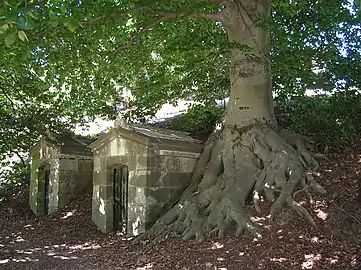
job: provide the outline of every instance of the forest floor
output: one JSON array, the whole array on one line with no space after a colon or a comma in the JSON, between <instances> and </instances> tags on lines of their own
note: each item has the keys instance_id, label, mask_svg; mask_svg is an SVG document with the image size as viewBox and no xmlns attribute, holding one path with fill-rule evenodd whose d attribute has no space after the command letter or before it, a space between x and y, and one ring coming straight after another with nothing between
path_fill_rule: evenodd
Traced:
<instances>
[{"instance_id":1,"label":"forest floor","mask_svg":"<svg viewBox=\"0 0 361 270\"><path fill-rule=\"evenodd\" d=\"M211 239L201 244L188 243L176 238L171 238L160 244L151 244L144 242L136 244L116 233L102 234L91 221L91 196L82 196L57 213L46 217L37 217L29 210L27 188L21 188L8 194L0 203L0 269L136 269L140 270L157 269L210 269L214 270L291 269L361 269L361 140L348 150L341 153L327 155L327 159L320 160L321 166L317 173L319 182L329 191L326 196L314 197L315 201L312 205L305 200L300 202L307 208L315 219L318 227L314 229L304 219L287 209L283 211L277 223L270 223L265 217L259 216L263 238L259 241L255 241L246 235L237 239L231 236L221 239Z\"/></svg>"}]
</instances>

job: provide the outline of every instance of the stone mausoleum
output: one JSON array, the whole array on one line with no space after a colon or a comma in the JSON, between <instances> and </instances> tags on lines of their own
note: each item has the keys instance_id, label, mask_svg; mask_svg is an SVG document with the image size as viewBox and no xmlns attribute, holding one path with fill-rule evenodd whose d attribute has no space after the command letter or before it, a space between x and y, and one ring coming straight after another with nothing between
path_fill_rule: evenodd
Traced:
<instances>
[{"instance_id":1,"label":"stone mausoleum","mask_svg":"<svg viewBox=\"0 0 361 270\"><path fill-rule=\"evenodd\" d=\"M203 144L184 133L142 125L126 125L117 126L88 146L93 150L94 160L92 213L92 221L104 232L121 231L127 235L137 235L146 231L168 207L176 201L190 182L192 172L203 148Z\"/></svg>"},{"instance_id":2,"label":"stone mausoleum","mask_svg":"<svg viewBox=\"0 0 361 270\"><path fill-rule=\"evenodd\" d=\"M30 151L32 158L30 187L29 202L31 208L34 213L38 215L45 215L53 213L71 201L74 196L86 192L91 192L92 187L93 165L92 151L86 146L93 141L82 137L66 134L57 134L49 132L44 136L32 147Z\"/></svg>"}]
</instances>

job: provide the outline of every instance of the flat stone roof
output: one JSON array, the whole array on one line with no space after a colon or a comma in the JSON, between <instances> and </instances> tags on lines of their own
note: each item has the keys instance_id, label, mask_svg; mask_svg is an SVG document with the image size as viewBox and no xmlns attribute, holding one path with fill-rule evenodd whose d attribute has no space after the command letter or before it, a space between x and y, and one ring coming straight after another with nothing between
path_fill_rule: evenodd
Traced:
<instances>
[{"instance_id":1,"label":"flat stone roof","mask_svg":"<svg viewBox=\"0 0 361 270\"><path fill-rule=\"evenodd\" d=\"M194 143L202 143L198 140L192 137L187 133L168 129L155 127L154 126L146 125L133 124L129 127L133 128L133 132L152 138L154 138L172 140Z\"/></svg>"},{"instance_id":2,"label":"flat stone roof","mask_svg":"<svg viewBox=\"0 0 361 270\"><path fill-rule=\"evenodd\" d=\"M88 145L94 141L94 139L90 139L79 135L75 135L70 133L66 133L58 134L54 132L47 132L47 133L43 135L36 145L34 145L30 151L31 152L34 147L42 140L44 140L59 147L60 147L60 153L67 154L74 154L91 155L91 151Z\"/></svg>"},{"instance_id":3,"label":"flat stone roof","mask_svg":"<svg viewBox=\"0 0 361 270\"><path fill-rule=\"evenodd\" d=\"M87 146L94 150L107 143L107 141L118 136L122 136L127 139L133 140L139 143L147 145L153 147L157 145L165 149L175 149L180 151L193 152L201 152L203 148L203 143L199 140L192 137L187 133L163 128L155 127L150 125L140 124L128 124L125 126L119 126L115 127L107 133L99 136L97 140Z\"/></svg>"}]
</instances>

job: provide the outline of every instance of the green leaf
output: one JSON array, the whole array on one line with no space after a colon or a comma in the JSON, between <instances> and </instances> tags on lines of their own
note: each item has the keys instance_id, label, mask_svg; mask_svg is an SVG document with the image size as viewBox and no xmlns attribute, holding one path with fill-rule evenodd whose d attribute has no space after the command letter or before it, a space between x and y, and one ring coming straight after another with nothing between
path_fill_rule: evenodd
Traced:
<instances>
[{"instance_id":1,"label":"green leaf","mask_svg":"<svg viewBox=\"0 0 361 270\"><path fill-rule=\"evenodd\" d=\"M51 9L49 12L49 19L52 20L57 18L56 12L55 14Z\"/></svg>"},{"instance_id":2,"label":"green leaf","mask_svg":"<svg viewBox=\"0 0 361 270\"><path fill-rule=\"evenodd\" d=\"M1 25L0 28L0 34L4 33L8 28L9 30L9 28L8 24L3 24L5 25Z\"/></svg>"},{"instance_id":3,"label":"green leaf","mask_svg":"<svg viewBox=\"0 0 361 270\"><path fill-rule=\"evenodd\" d=\"M78 26L77 22L70 20L72 21L68 21L64 23L64 27L65 25L69 30L71 32L75 32Z\"/></svg>"},{"instance_id":4,"label":"green leaf","mask_svg":"<svg viewBox=\"0 0 361 270\"><path fill-rule=\"evenodd\" d=\"M67 11L67 7L63 5L63 6L60 7L60 11L63 13L65 13Z\"/></svg>"},{"instance_id":5,"label":"green leaf","mask_svg":"<svg viewBox=\"0 0 361 270\"><path fill-rule=\"evenodd\" d=\"M26 18L24 16L20 16L18 19L17 24L20 28L25 29L27 28Z\"/></svg>"},{"instance_id":6,"label":"green leaf","mask_svg":"<svg viewBox=\"0 0 361 270\"><path fill-rule=\"evenodd\" d=\"M51 26L53 27L57 27L59 23L59 21L55 20L54 20L50 22Z\"/></svg>"},{"instance_id":7,"label":"green leaf","mask_svg":"<svg viewBox=\"0 0 361 270\"><path fill-rule=\"evenodd\" d=\"M17 30L16 27L11 27L6 33L5 40L5 44L9 47L15 42L17 34Z\"/></svg>"},{"instance_id":8,"label":"green leaf","mask_svg":"<svg viewBox=\"0 0 361 270\"><path fill-rule=\"evenodd\" d=\"M55 13L54 12L50 10L49 13L50 24L53 28L54 27L58 26L59 22L59 16L55 15L57 14Z\"/></svg>"},{"instance_id":9,"label":"green leaf","mask_svg":"<svg viewBox=\"0 0 361 270\"><path fill-rule=\"evenodd\" d=\"M18 31L18 35L21 40L24 41L28 41L28 38L25 32L23 31Z\"/></svg>"},{"instance_id":10,"label":"green leaf","mask_svg":"<svg viewBox=\"0 0 361 270\"><path fill-rule=\"evenodd\" d=\"M31 11L26 14L28 15L34 19L37 20L38 19L36 15Z\"/></svg>"}]
</instances>

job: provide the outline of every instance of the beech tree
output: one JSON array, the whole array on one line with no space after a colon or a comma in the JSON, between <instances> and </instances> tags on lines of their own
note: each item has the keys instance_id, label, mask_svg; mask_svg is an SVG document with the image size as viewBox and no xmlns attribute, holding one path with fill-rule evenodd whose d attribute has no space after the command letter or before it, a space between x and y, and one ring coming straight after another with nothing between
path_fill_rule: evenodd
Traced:
<instances>
[{"instance_id":1,"label":"beech tree","mask_svg":"<svg viewBox=\"0 0 361 270\"><path fill-rule=\"evenodd\" d=\"M332 90L343 80L342 88L347 89L360 83L357 74L359 67L359 33L356 26L360 24L348 2L339 0L327 1L216 0L148 1L57 1L8 2L2 8L4 14L1 28L5 41L2 48L15 54L26 51L34 57L24 69L43 75L43 81L58 88L65 83L69 88L62 97L69 97L65 107L84 115L94 115L119 101L117 85L131 89L135 99L131 105L136 105L138 116L151 114L164 103L191 96L197 100L212 100L229 94L229 102L223 117L206 143L195 169L190 184L177 203L162 216L146 234L155 237L161 237L170 232L182 235L185 240L194 239L199 242L212 233L223 236L227 228L234 227L237 236L246 231L260 238L258 227L245 208L247 198L252 197L255 210L260 211L260 204L263 199L271 203L270 216L274 218L285 207L291 207L315 227L315 222L307 210L296 201L295 196L302 193L310 194L312 189L324 195L325 191L313 178L312 173L318 166L311 154L309 141L280 127L274 116L272 92L303 92L307 86ZM342 49L347 51L346 56L341 53ZM318 67L318 74L312 71Z\"/></svg>"}]
</instances>

